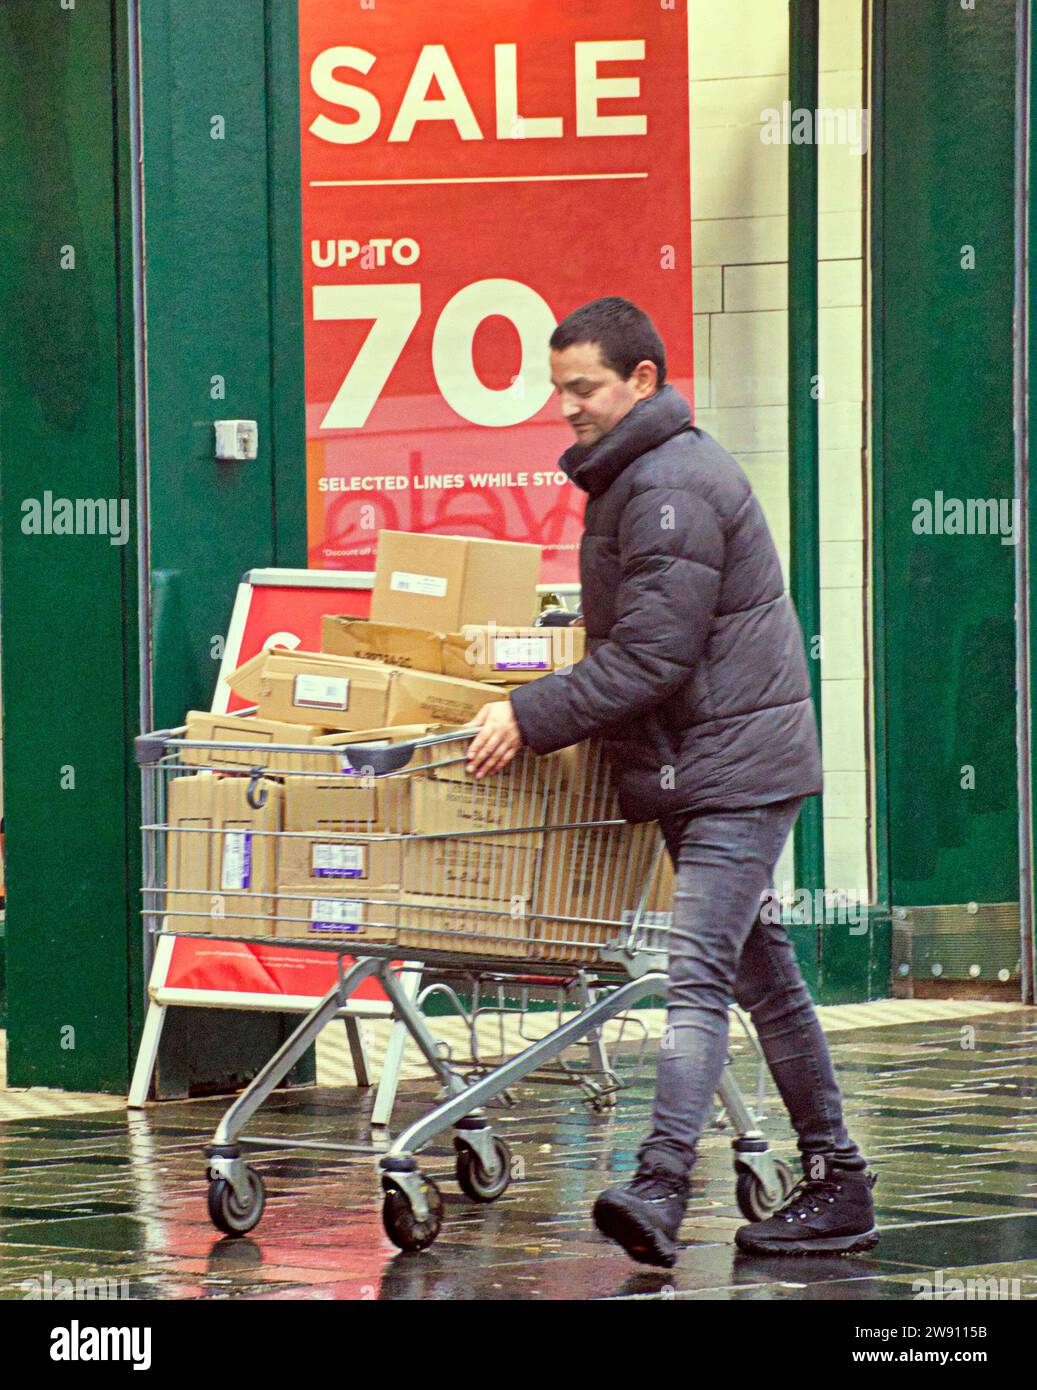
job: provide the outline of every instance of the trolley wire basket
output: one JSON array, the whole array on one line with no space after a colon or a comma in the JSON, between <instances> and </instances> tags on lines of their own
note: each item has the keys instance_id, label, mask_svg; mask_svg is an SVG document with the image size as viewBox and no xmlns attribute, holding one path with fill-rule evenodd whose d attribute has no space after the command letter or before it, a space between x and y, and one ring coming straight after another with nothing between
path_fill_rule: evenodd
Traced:
<instances>
[{"instance_id":1,"label":"trolley wire basket","mask_svg":"<svg viewBox=\"0 0 1037 1390\"><path fill-rule=\"evenodd\" d=\"M483 1114L485 1106L521 1080L547 1070L576 1081L599 1109L608 1105L620 1083L603 1044L602 1027L666 988L667 916L658 909L665 850L657 824L631 825L622 819L599 744L588 742L539 759L524 749L504 771L477 781L465 771L472 729L415 727L364 734L303 735L311 741L280 745L258 740L248 718L232 716L216 729L220 738L195 738L191 726L141 735L135 746L144 777L144 914L149 937L159 933L216 935L241 940L267 936L337 954L338 980L225 1113L209 1148L209 1216L222 1231L238 1235L254 1228L263 1213L263 1180L242 1158L242 1143L296 1148L292 1140L245 1139L243 1127L364 979L375 977L443 1088L441 1102L394 1139L380 1156L386 1231L402 1249L424 1249L439 1233L443 1209L437 1186L420 1172L415 1155L439 1132L454 1127L458 1182L474 1201L495 1201L511 1182L510 1154ZM740 1206L751 1220L770 1213L791 1185L791 1173L772 1154L728 1067L718 1096L734 1130ZM475 981L468 1018L472 1056L462 1065L436 1041L418 1000L401 986L398 965L433 970L441 994L451 976ZM513 1056L480 1056L478 1027L486 985L497 991L498 1009L526 1011L531 991L554 990L556 1024ZM584 1042L590 1065L573 1066L571 1048ZM355 1153L358 1145L316 1146Z\"/></svg>"}]
</instances>

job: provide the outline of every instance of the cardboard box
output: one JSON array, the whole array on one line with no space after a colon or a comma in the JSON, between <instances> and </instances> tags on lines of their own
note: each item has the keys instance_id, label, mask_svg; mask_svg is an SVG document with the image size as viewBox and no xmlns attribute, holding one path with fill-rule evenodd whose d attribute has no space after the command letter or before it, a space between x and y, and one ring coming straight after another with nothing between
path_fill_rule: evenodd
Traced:
<instances>
[{"instance_id":1,"label":"cardboard box","mask_svg":"<svg viewBox=\"0 0 1037 1390\"><path fill-rule=\"evenodd\" d=\"M550 820L555 823L582 822L623 819L612 769L602 744L596 740L588 740L543 757L539 760L543 782L547 796Z\"/></svg>"},{"instance_id":2,"label":"cardboard box","mask_svg":"<svg viewBox=\"0 0 1037 1390\"><path fill-rule=\"evenodd\" d=\"M508 842L509 837L450 837L435 839L412 838L406 842L403 867L403 887L405 893L441 897L476 898L515 905L528 900L532 892L538 850Z\"/></svg>"},{"instance_id":3,"label":"cardboard box","mask_svg":"<svg viewBox=\"0 0 1037 1390\"><path fill-rule=\"evenodd\" d=\"M398 907L398 895L394 893L379 895L371 894L363 897L313 896L307 893L294 894L286 891L278 894L278 908L275 933L276 937L303 940L351 939L384 944L395 942Z\"/></svg>"},{"instance_id":4,"label":"cardboard box","mask_svg":"<svg viewBox=\"0 0 1037 1390\"><path fill-rule=\"evenodd\" d=\"M166 930L188 932L204 932L222 936L272 936L273 922L277 834L282 820L282 788L275 783L264 784L267 795L263 808L253 809L247 801L248 780L205 773L171 778L168 789L166 846L167 880L166 911Z\"/></svg>"},{"instance_id":5,"label":"cardboard box","mask_svg":"<svg viewBox=\"0 0 1037 1390\"><path fill-rule=\"evenodd\" d=\"M394 723L390 715L390 695L395 669L384 664L367 661L353 661L320 653L271 651L262 655L257 701L259 717L322 726L326 729L362 730Z\"/></svg>"},{"instance_id":6,"label":"cardboard box","mask_svg":"<svg viewBox=\"0 0 1037 1390\"><path fill-rule=\"evenodd\" d=\"M365 776L320 775L285 778L285 830L290 831L318 830L325 826L345 831L357 831L367 834L385 833L400 834L407 832L409 817L409 777L374 778Z\"/></svg>"},{"instance_id":7,"label":"cardboard box","mask_svg":"<svg viewBox=\"0 0 1037 1390\"><path fill-rule=\"evenodd\" d=\"M242 749L181 749L179 761L186 764L243 771L256 766L267 767L277 773L305 771L310 757L307 753L290 754L269 752L264 746L281 744L308 745L321 732L319 727L259 718L191 711L186 716L186 739L210 742L230 742L243 744Z\"/></svg>"},{"instance_id":8,"label":"cardboard box","mask_svg":"<svg viewBox=\"0 0 1037 1390\"><path fill-rule=\"evenodd\" d=\"M389 724L408 724L429 722L463 726L487 703L506 699L511 687L486 684L413 670L398 669L393 685Z\"/></svg>"},{"instance_id":9,"label":"cardboard box","mask_svg":"<svg viewBox=\"0 0 1037 1390\"><path fill-rule=\"evenodd\" d=\"M255 705L258 700L261 674L268 652L265 648L223 678L225 683L238 695L251 705Z\"/></svg>"},{"instance_id":10,"label":"cardboard box","mask_svg":"<svg viewBox=\"0 0 1037 1390\"><path fill-rule=\"evenodd\" d=\"M408 669L480 682L524 683L557 670L568 670L585 655L585 633L582 628L499 627L496 623L466 626L461 632L436 632L340 615L325 615L322 627L322 652L352 659L371 660ZM246 665L241 683L258 693L258 681L252 680Z\"/></svg>"},{"instance_id":11,"label":"cardboard box","mask_svg":"<svg viewBox=\"0 0 1037 1390\"><path fill-rule=\"evenodd\" d=\"M460 634L444 634L442 650L442 669L446 675L484 682L525 683L556 671L569 671L585 654L585 632L583 628L563 627L502 627L495 624L465 626Z\"/></svg>"},{"instance_id":12,"label":"cardboard box","mask_svg":"<svg viewBox=\"0 0 1037 1390\"><path fill-rule=\"evenodd\" d=\"M486 702L506 698L508 687L487 685L371 661L333 656L322 653L271 651L252 659L260 664L247 674L249 684L258 676L258 711L261 719L322 726L327 730L354 732L403 725L430 724L464 725Z\"/></svg>"},{"instance_id":13,"label":"cardboard box","mask_svg":"<svg viewBox=\"0 0 1037 1390\"><path fill-rule=\"evenodd\" d=\"M669 855L664 846L657 869L654 875L646 907L648 911L667 918L666 926L672 922L673 899L676 885L674 867Z\"/></svg>"},{"instance_id":14,"label":"cardboard box","mask_svg":"<svg viewBox=\"0 0 1037 1390\"><path fill-rule=\"evenodd\" d=\"M533 545L456 536L424 535L385 530L379 532L371 613L372 621L440 632L457 632L466 624L496 623L509 626L521 626L531 622L536 612L536 590L541 568L541 547Z\"/></svg>"},{"instance_id":15,"label":"cardboard box","mask_svg":"<svg viewBox=\"0 0 1037 1390\"><path fill-rule=\"evenodd\" d=\"M579 962L595 959L600 946L625 936L628 917L636 908L652 870L660 833L655 822L647 824L547 832L540 858L540 870L532 903L532 934L540 940L533 953L538 958ZM603 921L606 925L556 920L560 918L588 918Z\"/></svg>"},{"instance_id":16,"label":"cardboard box","mask_svg":"<svg viewBox=\"0 0 1037 1390\"><path fill-rule=\"evenodd\" d=\"M435 769L426 776L411 780L409 826L414 834L464 834L468 832L493 832L493 842L535 850L542 845L545 802L543 792L523 778L508 775L510 768L484 779L440 777Z\"/></svg>"},{"instance_id":17,"label":"cardboard box","mask_svg":"<svg viewBox=\"0 0 1037 1390\"><path fill-rule=\"evenodd\" d=\"M323 897L361 897L395 891L401 886L402 840L369 838L351 835L335 823L315 826L313 835L285 832L280 838L277 873L278 890L318 893Z\"/></svg>"},{"instance_id":18,"label":"cardboard box","mask_svg":"<svg viewBox=\"0 0 1037 1390\"><path fill-rule=\"evenodd\" d=\"M286 779L286 830L308 830L323 822L366 833L405 833L408 827L411 771L377 778L361 763L353 769L345 754L345 747L380 748L416 740L433 733L450 732L446 725L413 725L320 735L314 740L315 748L341 749L313 757L307 770L312 776ZM436 749L416 749L407 769L415 770L425 765Z\"/></svg>"},{"instance_id":19,"label":"cardboard box","mask_svg":"<svg viewBox=\"0 0 1037 1390\"><path fill-rule=\"evenodd\" d=\"M390 665L444 675L443 658L443 634L387 623L379 623L346 615L325 615L322 620L322 652L357 660L371 660Z\"/></svg>"},{"instance_id":20,"label":"cardboard box","mask_svg":"<svg viewBox=\"0 0 1037 1390\"><path fill-rule=\"evenodd\" d=\"M528 956L530 948L527 941L528 923L522 911L514 912L500 903L470 898L429 897L424 895L403 893L400 900L397 942L402 949L419 951L427 949L456 952L468 955L514 958Z\"/></svg>"}]
</instances>

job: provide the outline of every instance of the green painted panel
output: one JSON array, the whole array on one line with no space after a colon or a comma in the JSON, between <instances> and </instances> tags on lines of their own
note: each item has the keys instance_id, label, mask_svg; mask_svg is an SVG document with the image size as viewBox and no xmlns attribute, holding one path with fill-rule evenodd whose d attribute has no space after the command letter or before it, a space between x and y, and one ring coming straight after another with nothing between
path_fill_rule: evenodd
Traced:
<instances>
[{"instance_id":1,"label":"green painted panel","mask_svg":"<svg viewBox=\"0 0 1037 1390\"><path fill-rule=\"evenodd\" d=\"M786 922L786 929L795 950L798 965L805 983L812 996L817 999L820 986L820 972L821 956L819 928L815 925Z\"/></svg>"},{"instance_id":2,"label":"green painted panel","mask_svg":"<svg viewBox=\"0 0 1037 1390\"><path fill-rule=\"evenodd\" d=\"M305 564L305 443L297 64L295 5L287 0L149 0L141 15L148 302L152 645L155 725L177 725L190 707L209 708L237 583L251 567ZM204 1030L175 1019L159 1056L159 1093L175 1093L184 1084L227 1087L266 1060L283 1036L284 1019L218 1012L207 1015ZM258 460L241 464L214 461L213 422L220 418L258 421ZM313 1078L312 1056L293 1072L293 1080Z\"/></svg>"},{"instance_id":3,"label":"green painted panel","mask_svg":"<svg viewBox=\"0 0 1037 1390\"><path fill-rule=\"evenodd\" d=\"M860 922L827 920L821 929L822 949L821 966L815 998L824 1004L850 1003L889 997L891 993L891 933L888 913L863 912Z\"/></svg>"},{"instance_id":4,"label":"green painted panel","mask_svg":"<svg viewBox=\"0 0 1037 1390\"><path fill-rule=\"evenodd\" d=\"M142 41L148 295L151 553L156 724L179 723L187 706L209 707L218 666L217 637L225 631L238 579L248 569L303 556L305 428L301 394L287 391L274 412L274 336L287 373L301 373L301 301L294 304L290 287L302 281L297 232L292 241L291 201L283 191L271 192L267 127L267 21L263 6L238 0L160 0L143 8ZM255 462L219 463L213 458L213 421L244 417L258 421L259 456ZM280 553L275 543L275 438L278 465L289 476L283 488L297 498L297 521L283 520ZM277 203L278 250L287 267L272 295L271 201Z\"/></svg>"},{"instance_id":5,"label":"green painted panel","mask_svg":"<svg viewBox=\"0 0 1037 1390\"><path fill-rule=\"evenodd\" d=\"M118 1091L126 1089L140 999L132 971L140 953L136 887L139 813L129 743L137 715L136 562L132 299L128 244L125 38L120 7L83 5L71 12L25 0L0 6L0 156L5 176L0 228L0 447L2 474L3 683L7 881L8 1073L12 1084ZM28 534L22 530L26 500L45 504L47 492L54 499L112 501L115 536L87 532L86 511L80 513L78 534Z\"/></svg>"},{"instance_id":6,"label":"green painted panel","mask_svg":"<svg viewBox=\"0 0 1037 1390\"><path fill-rule=\"evenodd\" d=\"M881 530L885 591L885 686L891 895L898 905L1011 900L1018 896L1014 643L1014 547L997 535L915 534L917 501L1013 498L1012 372L1015 25L1015 0L986 0L972 11L937 0L886 0L877 11L885 57L880 174L882 297L874 317L882 408L876 444L881 467ZM975 788L962 787L968 768L974 768ZM962 268L973 248L975 268Z\"/></svg>"}]
</instances>

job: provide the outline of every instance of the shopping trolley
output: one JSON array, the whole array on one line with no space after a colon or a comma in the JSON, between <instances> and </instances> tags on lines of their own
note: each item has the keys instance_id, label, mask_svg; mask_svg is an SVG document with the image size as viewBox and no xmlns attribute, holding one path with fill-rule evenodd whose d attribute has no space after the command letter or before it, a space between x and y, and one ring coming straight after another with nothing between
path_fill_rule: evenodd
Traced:
<instances>
[{"instance_id":1,"label":"shopping trolley","mask_svg":"<svg viewBox=\"0 0 1037 1390\"><path fill-rule=\"evenodd\" d=\"M264 1212L264 1181L243 1155L243 1145L378 1156L386 1232L400 1249L416 1252L433 1244L445 1210L438 1185L419 1168L417 1155L438 1135L452 1128L458 1184L470 1199L487 1204L503 1196L513 1177L511 1153L486 1113L519 1082L548 1074L576 1081L599 1110L622 1084L604 1049L603 1027L666 989L667 915L652 910L651 896L665 849L657 824L633 825L622 820L600 746L592 741L539 759L524 749L503 772L477 781L464 770L472 728L451 728L414 738L401 731L365 743L346 733L295 744L261 743L245 718L228 718L216 739L188 738L189 728L155 731L135 740L144 778L144 915L148 934L219 935L236 941L265 936L335 954L337 980L224 1113L206 1151L209 1218L228 1236L253 1230ZM251 1118L366 980L377 981L442 1088L432 1109L379 1146L244 1135ZM485 987L519 1000L548 988L567 1002L544 1034L494 1064L463 1065L436 1040L418 997L403 977L414 970L434 973L432 991L447 992L464 1013L460 979L471 993L470 1017L477 1020ZM771 1152L755 1110L740 1093L728 1058L718 1093L721 1114L732 1129L737 1203L748 1220L764 1219L782 1202L795 1181L790 1167ZM588 1066L573 1065L572 1048L588 1045Z\"/></svg>"}]
</instances>

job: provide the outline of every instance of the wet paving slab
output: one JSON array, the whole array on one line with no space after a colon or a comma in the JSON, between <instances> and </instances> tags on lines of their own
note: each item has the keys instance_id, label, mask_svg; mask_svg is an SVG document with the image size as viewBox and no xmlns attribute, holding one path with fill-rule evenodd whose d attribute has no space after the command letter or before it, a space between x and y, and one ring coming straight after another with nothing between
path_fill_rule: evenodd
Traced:
<instances>
[{"instance_id":1,"label":"wet paving slab","mask_svg":"<svg viewBox=\"0 0 1037 1390\"><path fill-rule=\"evenodd\" d=\"M737 1253L732 1236L743 1220L735 1204L729 1130L712 1129L703 1137L677 1268L659 1272L636 1265L592 1229L589 1210L598 1191L633 1171L651 1100L651 1075L632 1076L614 1111L596 1114L571 1087L524 1085L516 1089L517 1104L489 1111L517 1161L515 1182L496 1204L474 1204L459 1192L449 1134L424 1154L421 1166L441 1185L447 1210L435 1246L420 1254L400 1254L383 1232L376 1160L256 1148L250 1153L267 1186L267 1209L252 1235L238 1240L219 1236L206 1214L203 1147L228 1102L219 1098L153 1106L142 1112L22 1119L0 1124L0 1299L19 1299L47 1287L132 1299L449 1300L685 1299L694 1300L909 1300L969 1279L988 1298L1037 1299L1037 1010L1019 1010L970 1021L949 1020L836 1033L828 1038L845 1093L849 1127L879 1176L875 1194L882 1239L874 1251L856 1257L764 1259ZM255 1132L279 1138L356 1142L368 1139L371 1092L323 1087L277 1094L255 1120ZM433 1083L407 1082L402 1086L394 1123L400 1128L431 1106ZM794 1138L780 1104L769 1091L764 1129L779 1153L794 1159ZM736 1073L747 1097L755 1092L755 1061L744 1047L736 1053Z\"/></svg>"}]
</instances>

